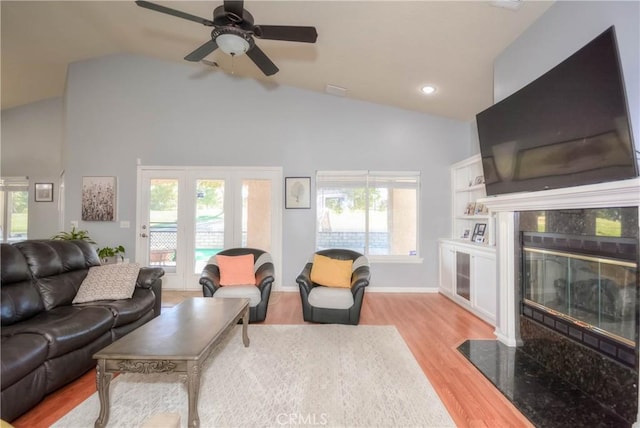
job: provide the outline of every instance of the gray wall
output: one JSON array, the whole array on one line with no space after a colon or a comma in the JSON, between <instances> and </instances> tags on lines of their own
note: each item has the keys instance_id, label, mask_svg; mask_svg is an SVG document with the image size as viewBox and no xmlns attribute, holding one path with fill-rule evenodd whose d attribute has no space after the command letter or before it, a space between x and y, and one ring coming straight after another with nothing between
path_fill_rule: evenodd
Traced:
<instances>
[{"instance_id":1,"label":"gray wall","mask_svg":"<svg viewBox=\"0 0 640 428\"><path fill-rule=\"evenodd\" d=\"M3 110L1 116L1 133L0 172L2 176L28 176L30 183L28 238L37 239L49 238L58 231L58 207L60 174L62 170L63 112L63 98L54 98L24 106ZM33 193L33 185L37 182L54 183L54 202L34 202Z\"/></svg>"},{"instance_id":2,"label":"gray wall","mask_svg":"<svg viewBox=\"0 0 640 428\"><path fill-rule=\"evenodd\" d=\"M372 285L394 287L437 286L437 239L450 233L449 165L470 155L470 127L468 123L287 87L268 86L253 80L230 76L220 71L186 63L171 63L133 55L115 55L73 64L68 71L65 124L66 219L79 220L81 179L83 175L118 176L118 219L131 221L132 229L120 229L118 223L80 222L80 227L89 230L93 238L103 245L119 243L132 250L135 244L136 158L146 165L283 166L284 176L314 176L316 170L419 170L422 174L420 235L419 242L424 264L379 264L373 266ZM315 246L315 210L284 210L283 253L283 286L290 286Z\"/></svg>"},{"instance_id":3,"label":"gray wall","mask_svg":"<svg viewBox=\"0 0 640 428\"><path fill-rule=\"evenodd\" d=\"M640 1L561 1L556 3L530 27L496 59L494 73L494 96L496 103L529 83L565 59L612 25L614 25L620 54L634 139L637 149L640 143Z\"/></svg>"}]
</instances>

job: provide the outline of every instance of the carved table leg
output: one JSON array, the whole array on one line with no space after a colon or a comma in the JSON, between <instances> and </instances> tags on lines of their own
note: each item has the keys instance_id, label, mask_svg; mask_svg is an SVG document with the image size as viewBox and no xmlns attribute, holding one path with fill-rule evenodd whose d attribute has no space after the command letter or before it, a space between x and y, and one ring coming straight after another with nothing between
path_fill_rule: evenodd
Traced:
<instances>
[{"instance_id":1,"label":"carved table leg","mask_svg":"<svg viewBox=\"0 0 640 428\"><path fill-rule=\"evenodd\" d=\"M110 403L109 390L110 382L113 377L113 373L106 373L106 359L99 359L96 369L96 380L100 403L100 411L99 416L94 425L97 428L105 427L109 419Z\"/></svg>"},{"instance_id":2,"label":"carved table leg","mask_svg":"<svg viewBox=\"0 0 640 428\"><path fill-rule=\"evenodd\" d=\"M243 336L243 343L245 347L248 347L250 342L248 335L248 325L249 321L250 309L248 305L243 316L242 334Z\"/></svg>"},{"instance_id":3,"label":"carved table leg","mask_svg":"<svg viewBox=\"0 0 640 428\"><path fill-rule=\"evenodd\" d=\"M199 386L200 386L200 368L198 362L189 361L187 364L187 381L188 403L188 428L198 428L200 422L198 412Z\"/></svg>"}]
</instances>

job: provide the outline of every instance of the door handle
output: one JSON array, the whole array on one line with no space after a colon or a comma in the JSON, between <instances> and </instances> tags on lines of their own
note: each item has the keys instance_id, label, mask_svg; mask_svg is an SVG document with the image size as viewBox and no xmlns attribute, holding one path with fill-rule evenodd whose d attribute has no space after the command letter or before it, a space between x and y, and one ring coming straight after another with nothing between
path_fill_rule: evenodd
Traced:
<instances>
[{"instance_id":1,"label":"door handle","mask_svg":"<svg viewBox=\"0 0 640 428\"><path fill-rule=\"evenodd\" d=\"M149 236L145 233L141 233L139 236L143 238L145 238Z\"/></svg>"}]
</instances>

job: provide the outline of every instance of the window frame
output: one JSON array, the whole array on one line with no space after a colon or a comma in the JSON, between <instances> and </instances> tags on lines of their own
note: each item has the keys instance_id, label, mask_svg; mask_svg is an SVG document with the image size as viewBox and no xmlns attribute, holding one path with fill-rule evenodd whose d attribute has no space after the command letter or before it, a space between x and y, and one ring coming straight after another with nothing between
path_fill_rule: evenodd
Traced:
<instances>
[{"instance_id":1,"label":"window frame","mask_svg":"<svg viewBox=\"0 0 640 428\"><path fill-rule=\"evenodd\" d=\"M318 170L315 175L316 205L320 208L318 204L318 195L322 184L326 183L325 187L339 187L341 182L354 184L346 187L358 187L358 180L361 179L366 189L370 188L369 183L375 184L386 181L394 183L403 178L410 180L415 180L415 184L410 184L405 187L415 189L416 195L415 243L416 249L416 255L402 255L398 254L386 255L374 255L368 254L369 248L369 197L365 203L365 256L373 263L423 263L421 252L420 238L421 186L421 171L395 171L351 170ZM316 217L315 226L315 248L317 252L319 242L318 237L320 222ZM398 188L403 186L388 186L389 189ZM336 179L335 183L329 182L332 178Z\"/></svg>"},{"instance_id":2,"label":"window frame","mask_svg":"<svg viewBox=\"0 0 640 428\"><path fill-rule=\"evenodd\" d=\"M27 231L24 239L28 239L29 230L28 225L28 216L30 200L29 199L30 193L29 189L30 183L28 177L0 177L0 198L3 198L0 202L0 209L3 211L0 214L0 231L1 229L0 239L2 243L18 242L13 240L9 241L9 235L11 228L11 214L9 211L11 207L9 203L10 197L10 193L17 192L26 192L27 214ZM22 237L19 241L23 240Z\"/></svg>"}]
</instances>

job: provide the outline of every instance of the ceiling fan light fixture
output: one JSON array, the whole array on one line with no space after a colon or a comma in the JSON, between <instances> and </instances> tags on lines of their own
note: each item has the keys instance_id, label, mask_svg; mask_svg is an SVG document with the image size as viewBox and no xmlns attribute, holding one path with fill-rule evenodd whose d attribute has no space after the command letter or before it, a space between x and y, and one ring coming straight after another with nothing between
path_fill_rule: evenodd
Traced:
<instances>
[{"instance_id":1,"label":"ceiling fan light fixture","mask_svg":"<svg viewBox=\"0 0 640 428\"><path fill-rule=\"evenodd\" d=\"M250 46L249 42L239 35L228 33L218 35L215 39L215 42L222 51L230 55L235 56L239 56L247 52Z\"/></svg>"}]
</instances>

